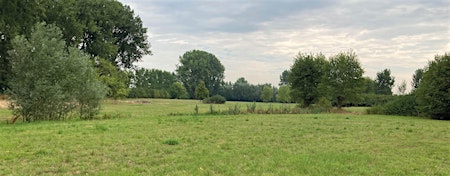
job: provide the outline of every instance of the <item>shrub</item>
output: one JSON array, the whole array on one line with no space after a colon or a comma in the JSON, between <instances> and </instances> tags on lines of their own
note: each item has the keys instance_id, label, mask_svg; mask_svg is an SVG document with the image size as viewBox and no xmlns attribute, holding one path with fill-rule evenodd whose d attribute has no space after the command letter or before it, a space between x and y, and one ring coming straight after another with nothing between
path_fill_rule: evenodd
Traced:
<instances>
[{"instance_id":1,"label":"shrub","mask_svg":"<svg viewBox=\"0 0 450 176\"><path fill-rule=\"evenodd\" d=\"M418 115L416 100L415 96L413 95L402 95L400 96L395 96L393 99L382 105L380 105L374 106L367 110L368 115L369 114L380 114L393 115L414 116Z\"/></svg>"},{"instance_id":2,"label":"shrub","mask_svg":"<svg viewBox=\"0 0 450 176\"><path fill-rule=\"evenodd\" d=\"M203 103L210 104L225 104L226 100L223 96L218 95L214 95L214 96L207 98L203 100Z\"/></svg>"}]
</instances>

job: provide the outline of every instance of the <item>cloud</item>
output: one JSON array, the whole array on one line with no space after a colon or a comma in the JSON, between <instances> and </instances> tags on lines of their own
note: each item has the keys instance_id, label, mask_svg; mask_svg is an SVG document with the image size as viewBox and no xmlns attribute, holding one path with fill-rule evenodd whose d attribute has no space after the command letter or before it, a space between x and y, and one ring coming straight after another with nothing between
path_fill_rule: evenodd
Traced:
<instances>
[{"instance_id":1,"label":"cloud","mask_svg":"<svg viewBox=\"0 0 450 176\"><path fill-rule=\"evenodd\" d=\"M435 55L450 51L450 1L422 1L418 0L408 1L325 1L287 0L277 1L273 0L249 1L234 0L224 1L197 0L193 1L170 0L142 1L122 0L120 1L131 6L142 19L150 34L149 40L152 44L153 56L145 56L143 60L139 65L146 67L174 71L180 55L189 50L196 49L204 50L214 54L219 58L226 68L225 74L226 80L234 82L238 77L244 77L252 83L271 83L275 85L279 82L279 76L283 70L288 69L293 62L293 57L299 52L313 53L322 52L327 57L352 48L357 53L366 75L374 78L376 73L386 68L390 68L398 83L402 80L410 80L413 73L416 69L424 67Z\"/></svg>"}]
</instances>

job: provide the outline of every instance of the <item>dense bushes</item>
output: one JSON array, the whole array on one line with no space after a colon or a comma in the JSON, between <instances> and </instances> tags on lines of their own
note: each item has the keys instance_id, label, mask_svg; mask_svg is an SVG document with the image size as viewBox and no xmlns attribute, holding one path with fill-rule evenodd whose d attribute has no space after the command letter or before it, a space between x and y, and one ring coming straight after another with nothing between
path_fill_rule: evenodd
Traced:
<instances>
[{"instance_id":1,"label":"dense bushes","mask_svg":"<svg viewBox=\"0 0 450 176\"><path fill-rule=\"evenodd\" d=\"M411 95L402 95L393 97L393 99L386 103L382 105L378 105L371 107L373 108L368 109L368 113L371 114L379 114L394 115L413 116L417 116L418 114L417 105L415 96L410 94Z\"/></svg>"},{"instance_id":2,"label":"dense bushes","mask_svg":"<svg viewBox=\"0 0 450 176\"><path fill-rule=\"evenodd\" d=\"M207 98L203 100L203 103L212 104L225 104L226 100L223 96L218 95L214 95L214 96Z\"/></svg>"}]
</instances>

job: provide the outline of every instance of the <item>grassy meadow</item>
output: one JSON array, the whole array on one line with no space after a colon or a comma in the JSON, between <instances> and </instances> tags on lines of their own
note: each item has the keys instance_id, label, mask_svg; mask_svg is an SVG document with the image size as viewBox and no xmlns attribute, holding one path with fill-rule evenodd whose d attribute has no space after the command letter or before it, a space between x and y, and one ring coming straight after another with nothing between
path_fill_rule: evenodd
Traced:
<instances>
[{"instance_id":1,"label":"grassy meadow","mask_svg":"<svg viewBox=\"0 0 450 176\"><path fill-rule=\"evenodd\" d=\"M332 114L261 114L215 115L203 114L210 111L210 106L194 100L177 100L142 99L138 100L105 101L100 117L105 119L88 121L76 120L26 123L6 124L6 119L11 118L10 111L0 108L0 175L446 175L450 175L450 121L440 121L413 117L370 115L363 114L364 108L349 108L350 113ZM225 111L233 106L243 109L250 103L228 102L224 105L212 105L215 111ZM279 107L284 105L278 104L256 103L257 108ZM200 115L194 114L196 104Z\"/></svg>"}]
</instances>

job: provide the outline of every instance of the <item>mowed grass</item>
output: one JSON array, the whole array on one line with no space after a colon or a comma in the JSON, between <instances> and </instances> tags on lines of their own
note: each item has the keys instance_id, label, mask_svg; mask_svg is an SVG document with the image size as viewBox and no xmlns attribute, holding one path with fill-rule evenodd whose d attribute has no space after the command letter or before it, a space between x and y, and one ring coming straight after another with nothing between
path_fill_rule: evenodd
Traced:
<instances>
[{"instance_id":1,"label":"mowed grass","mask_svg":"<svg viewBox=\"0 0 450 176\"><path fill-rule=\"evenodd\" d=\"M101 116L112 116L112 119L87 121L75 120L51 122L21 123L8 125L2 121L0 125L0 175L229 175L450 175L450 122L410 117L348 114L307 114L271 115L267 114L223 115L191 115L197 103L200 112L208 112L210 107L194 100L169 100L148 99L135 101L106 101ZM213 109L224 110L237 104L244 110L247 103L228 102L224 105L214 105ZM279 104L257 103L257 107L282 106ZM0 117L5 118L10 115L7 110L0 110Z\"/></svg>"}]
</instances>

